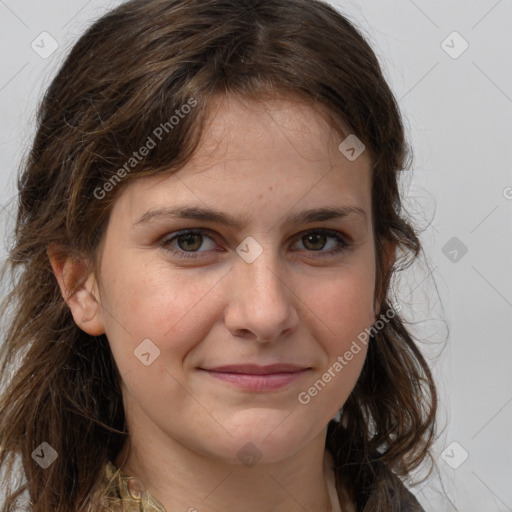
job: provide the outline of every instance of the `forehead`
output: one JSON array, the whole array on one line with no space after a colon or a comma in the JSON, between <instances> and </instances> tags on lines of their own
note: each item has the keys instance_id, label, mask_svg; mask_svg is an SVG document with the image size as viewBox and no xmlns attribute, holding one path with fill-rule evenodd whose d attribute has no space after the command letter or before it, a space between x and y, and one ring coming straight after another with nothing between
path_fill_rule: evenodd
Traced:
<instances>
[{"instance_id":1,"label":"forehead","mask_svg":"<svg viewBox=\"0 0 512 512\"><path fill-rule=\"evenodd\" d=\"M199 144L191 160L174 175L160 175L136 181L127 188L118 200L127 201L133 217L144 209L172 206L173 203L211 206L245 216L248 210L260 214L265 210L279 215L279 207L287 210L313 208L321 206L356 206L370 213L371 160L365 153L352 162L338 150L343 137L332 127L323 111L291 98L280 98L257 101L244 101L232 96L223 96L212 102L208 119Z\"/></svg>"},{"instance_id":2,"label":"forehead","mask_svg":"<svg viewBox=\"0 0 512 512\"><path fill-rule=\"evenodd\" d=\"M328 112L326 107L319 103L314 106L297 97L287 97L263 98L256 100L250 100L231 95L213 97L209 107L209 114L201 142L195 158L220 156L224 150L224 157L239 156L245 151L253 156L255 147L262 148L269 152L273 148L279 151L286 147L293 148L305 158L325 158L332 150L340 135L328 119ZM347 132L351 132L342 122L340 127Z\"/></svg>"}]
</instances>

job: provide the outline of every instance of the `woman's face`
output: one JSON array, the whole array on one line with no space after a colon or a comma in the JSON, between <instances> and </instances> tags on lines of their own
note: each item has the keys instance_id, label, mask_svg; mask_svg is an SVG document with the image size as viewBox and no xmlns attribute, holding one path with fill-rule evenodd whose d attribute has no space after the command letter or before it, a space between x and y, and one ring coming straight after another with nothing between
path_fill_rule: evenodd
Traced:
<instances>
[{"instance_id":1,"label":"woman's face","mask_svg":"<svg viewBox=\"0 0 512 512\"><path fill-rule=\"evenodd\" d=\"M168 438L202 455L238 463L247 455L269 462L282 460L300 450L320 434L347 399L358 378L366 353L366 346L358 341L359 351L353 347L358 335L374 322L375 260L371 205L371 164L366 151L352 162L337 148L341 141L319 113L304 105L283 99L243 105L233 98L223 97L193 159L175 175L149 177L130 184L115 202L100 252L99 291L102 324L121 375L126 413L130 430L146 436L149 442ZM306 213L326 208L346 210L346 215L316 215Z\"/></svg>"}]
</instances>

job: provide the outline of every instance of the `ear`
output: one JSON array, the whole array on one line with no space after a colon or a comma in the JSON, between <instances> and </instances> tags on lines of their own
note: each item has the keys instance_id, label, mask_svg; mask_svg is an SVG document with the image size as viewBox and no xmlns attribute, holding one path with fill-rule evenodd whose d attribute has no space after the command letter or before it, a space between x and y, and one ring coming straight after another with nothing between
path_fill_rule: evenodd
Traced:
<instances>
[{"instance_id":1,"label":"ear","mask_svg":"<svg viewBox=\"0 0 512 512\"><path fill-rule=\"evenodd\" d=\"M57 280L63 297L70 309L76 324L85 332L93 336L98 336L105 333L101 304L96 279L86 262L73 256L53 242L46 250L55 276Z\"/></svg>"},{"instance_id":2,"label":"ear","mask_svg":"<svg viewBox=\"0 0 512 512\"><path fill-rule=\"evenodd\" d=\"M387 239L383 242L382 249L383 253L382 256L384 267L384 271L385 273L390 271L396 260L396 252L397 240L392 240ZM384 297L375 296L375 300L374 309L375 319L381 309L381 308Z\"/></svg>"}]
</instances>

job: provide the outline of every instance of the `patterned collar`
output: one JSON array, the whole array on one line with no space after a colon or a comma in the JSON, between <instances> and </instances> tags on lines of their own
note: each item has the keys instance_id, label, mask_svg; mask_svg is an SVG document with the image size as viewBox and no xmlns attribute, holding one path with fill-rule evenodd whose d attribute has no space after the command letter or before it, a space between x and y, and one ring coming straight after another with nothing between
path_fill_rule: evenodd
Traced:
<instances>
[{"instance_id":1,"label":"patterned collar","mask_svg":"<svg viewBox=\"0 0 512 512\"><path fill-rule=\"evenodd\" d=\"M105 490L102 499L102 503L106 510L113 512L121 511L126 512L167 512L162 504L155 498L149 495L141 481L137 478L125 476L113 463L109 461L106 466L105 475Z\"/></svg>"},{"instance_id":2,"label":"patterned collar","mask_svg":"<svg viewBox=\"0 0 512 512\"><path fill-rule=\"evenodd\" d=\"M117 466L109 461L106 466L104 478L104 491L102 499L101 497L103 507L110 512L167 512L162 504L148 493L140 480L134 477L125 476ZM328 477L328 491L331 502L332 512L341 512L340 504L334 475L331 471L327 471ZM326 471L333 461L332 457L326 449L324 460L324 464ZM352 507L348 507L347 512L354 510Z\"/></svg>"}]
</instances>

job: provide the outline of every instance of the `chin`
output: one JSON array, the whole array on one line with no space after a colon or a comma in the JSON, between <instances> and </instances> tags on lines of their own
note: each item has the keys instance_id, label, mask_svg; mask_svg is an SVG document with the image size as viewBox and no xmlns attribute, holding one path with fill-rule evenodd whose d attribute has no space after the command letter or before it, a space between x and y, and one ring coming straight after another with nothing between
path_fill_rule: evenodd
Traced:
<instances>
[{"instance_id":1,"label":"chin","mask_svg":"<svg viewBox=\"0 0 512 512\"><path fill-rule=\"evenodd\" d=\"M318 433L313 426L309 426L304 422L294 422L293 426L288 420L292 417L285 419L289 412L281 411L281 414L275 414L266 421L257 421L247 418L246 422L239 420L236 425L225 429L232 435L225 434L212 446L215 456L230 464L241 464L251 467L256 464L271 464L280 462L292 456L306 446Z\"/></svg>"},{"instance_id":2,"label":"chin","mask_svg":"<svg viewBox=\"0 0 512 512\"><path fill-rule=\"evenodd\" d=\"M251 467L263 464L274 464L285 460L297 453L303 447L303 443L299 443L295 440L285 439L275 440L273 443L268 440L256 441L250 437L239 436L235 439L232 439L225 447L225 451L219 452L219 446L215 446L215 452L214 456L220 459L227 464Z\"/></svg>"}]
</instances>

